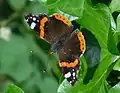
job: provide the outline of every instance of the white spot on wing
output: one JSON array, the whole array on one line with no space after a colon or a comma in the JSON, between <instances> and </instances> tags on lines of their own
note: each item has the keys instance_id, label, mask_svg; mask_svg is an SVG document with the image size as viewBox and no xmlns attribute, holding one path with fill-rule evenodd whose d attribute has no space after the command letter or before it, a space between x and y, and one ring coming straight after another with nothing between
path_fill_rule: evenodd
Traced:
<instances>
[{"instance_id":1,"label":"white spot on wing","mask_svg":"<svg viewBox=\"0 0 120 93\"><path fill-rule=\"evenodd\" d=\"M34 16L33 21L36 21L36 18Z\"/></svg>"},{"instance_id":2,"label":"white spot on wing","mask_svg":"<svg viewBox=\"0 0 120 93\"><path fill-rule=\"evenodd\" d=\"M39 22L39 20L36 21Z\"/></svg>"},{"instance_id":3,"label":"white spot on wing","mask_svg":"<svg viewBox=\"0 0 120 93\"><path fill-rule=\"evenodd\" d=\"M75 77L72 78L75 80Z\"/></svg>"},{"instance_id":4,"label":"white spot on wing","mask_svg":"<svg viewBox=\"0 0 120 93\"><path fill-rule=\"evenodd\" d=\"M36 25L33 21L31 24L31 29L35 29L34 28Z\"/></svg>"},{"instance_id":5,"label":"white spot on wing","mask_svg":"<svg viewBox=\"0 0 120 93\"><path fill-rule=\"evenodd\" d=\"M73 76L75 76L75 72L73 72Z\"/></svg>"},{"instance_id":6,"label":"white spot on wing","mask_svg":"<svg viewBox=\"0 0 120 93\"><path fill-rule=\"evenodd\" d=\"M69 72L64 75L66 77L64 78L69 78L71 75L71 73Z\"/></svg>"},{"instance_id":7,"label":"white spot on wing","mask_svg":"<svg viewBox=\"0 0 120 93\"><path fill-rule=\"evenodd\" d=\"M72 81L69 82L72 83Z\"/></svg>"}]
</instances>

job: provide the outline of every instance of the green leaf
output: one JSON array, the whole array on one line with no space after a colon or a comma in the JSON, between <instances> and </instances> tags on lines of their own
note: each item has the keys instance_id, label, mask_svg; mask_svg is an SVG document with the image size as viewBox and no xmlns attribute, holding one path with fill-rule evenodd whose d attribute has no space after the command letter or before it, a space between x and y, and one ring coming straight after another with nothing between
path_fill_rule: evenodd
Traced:
<instances>
[{"instance_id":1,"label":"green leaf","mask_svg":"<svg viewBox=\"0 0 120 93\"><path fill-rule=\"evenodd\" d=\"M120 14L119 14L116 21L117 21L117 27L116 31L120 32Z\"/></svg>"},{"instance_id":2,"label":"green leaf","mask_svg":"<svg viewBox=\"0 0 120 93\"><path fill-rule=\"evenodd\" d=\"M88 93L96 93L100 91L100 87L102 87L102 84L103 86L105 81L104 80L106 79L106 75L108 67L109 67L112 62L112 56L108 53L107 52L107 56L106 56L102 59L100 64L95 72L93 79L86 85L82 84L82 82L77 84L76 85L74 88L70 89L69 93L78 93L76 92L81 93L81 92ZM109 63L108 61L109 59ZM101 91L100 93L102 93Z\"/></svg>"},{"instance_id":3,"label":"green leaf","mask_svg":"<svg viewBox=\"0 0 120 93\"><path fill-rule=\"evenodd\" d=\"M57 93L68 93L69 89L72 87L69 82L65 79L60 85L58 89Z\"/></svg>"},{"instance_id":4,"label":"green leaf","mask_svg":"<svg viewBox=\"0 0 120 93\"><path fill-rule=\"evenodd\" d=\"M117 45L117 47L120 54L120 40Z\"/></svg>"},{"instance_id":5,"label":"green leaf","mask_svg":"<svg viewBox=\"0 0 120 93\"><path fill-rule=\"evenodd\" d=\"M108 7L105 6L100 4L101 5L96 6L96 8L94 8L86 4L85 4L86 6L84 8L83 16L79 21L79 22L83 28L85 28L92 32L94 34L98 41L101 47L102 48L108 49L107 48L107 44L106 46L108 38L108 33L110 25L110 13Z\"/></svg>"},{"instance_id":6,"label":"green leaf","mask_svg":"<svg viewBox=\"0 0 120 93\"><path fill-rule=\"evenodd\" d=\"M20 10L25 7L25 6L27 2L27 0L7 0L10 5L13 9L14 10Z\"/></svg>"},{"instance_id":7,"label":"green leaf","mask_svg":"<svg viewBox=\"0 0 120 93\"><path fill-rule=\"evenodd\" d=\"M75 16L77 16L81 18L83 14L85 0L70 0L72 1L66 0L48 0L46 5L49 9L54 8L58 8L60 10Z\"/></svg>"},{"instance_id":8,"label":"green leaf","mask_svg":"<svg viewBox=\"0 0 120 93\"><path fill-rule=\"evenodd\" d=\"M97 40L93 34L91 32L86 30L82 30L84 36L86 41L86 51L84 55L88 66L86 75L84 79L84 82L85 84L89 82L88 81L92 78L97 66L100 62L100 53L101 49L99 44Z\"/></svg>"},{"instance_id":9,"label":"green leaf","mask_svg":"<svg viewBox=\"0 0 120 93\"><path fill-rule=\"evenodd\" d=\"M28 13L38 14L42 13L46 13L47 15L48 11L47 8L39 2L37 1L32 1L26 9L25 11Z\"/></svg>"},{"instance_id":10,"label":"green leaf","mask_svg":"<svg viewBox=\"0 0 120 93\"><path fill-rule=\"evenodd\" d=\"M120 12L120 0L112 0L112 1L109 7L110 7L112 13L116 11Z\"/></svg>"},{"instance_id":11,"label":"green leaf","mask_svg":"<svg viewBox=\"0 0 120 93\"><path fill-rule=\"evenodd\" d=\"M0 45L1 43L0 50L0 62L1 66L0 70L0 74L5 74L10 76L19 82L20 82L24 80L29 77L29 76L32 72L32 65L28 62L30 62L29 57L30 51L26 45L24 39L21 37L16 35L12 35L10 39L10 41L8 41L0 40ZM27 65L27 70L26 68Z\"/></svg>"},{"instance_id":12,"label":"green leaf","mask_svg":"<svg viewBox=\"0 0 120 93\"><path fill-rule=\"evenodd\" d=\"M16 86L12 84L10 85L9 86L6 92L4 93L24 93L23 90Z\"/></svg>"},{"instance_id":13,"label":"green leaf","mask_svg":"<svg viewBox=\"0 0 120 93\"><path fill-rule=\"evenodd\" d=\"M116 25L114 18L113 20L113 16L111 16L110 20L111 18L111 25L109 29L108 36L108 42L107 47L108 45L108 51L115 55L118 55L119 53L117 46L118 41L118 37L119 33L118 35L119 32L115 29L118 29L118 26L116 26L118 23L118 21Z\"/></svg>"},{"instance_id":14,"label":"green leaf","mask_svg":"<svg viewBox=\"0 0 120 93\"><path fill-rule=\"evenodd\" d=\"M33 70L33 72L34 76L30 77L28 81L27 79L26 82L24 84L25 89L27 92L28 93L32 93L36 91L37 90L34 90L37 89L38 89L42 92L40 93L49 93L47 92L52 93L56 93L58 87L58 83L56 82L55 78L54 78L50 75L46 73L48 72L44 71L44 73L42 70L38 70L41 68L36 68L34 65ZM34 88L32 87L34 87L36 88L34 89ZM36 65L38 65L37 63Z\"/></svg>"},{"instance_id":15,"label":"green leaf","mask_svg":"<svg viewBox=\"0 0 120 93\"><path fill-rule=\"evenodd\" d=\"M120 56L118 56L119 60L118 61L115 65L113 69L119 71L120 71Z\"/></svg>"},{"instance_id":16,"label":"green leaf","mask_svg":"<svg viewBox=\"0 0 120 93\"><path fill-rule=\"evenodd\" d=\"M97 39L95 37L90 31L84 29L84 31L82 28L82 32L85 38L86 42L86 51L84 55L87 62L89 68L91 68L95 66L100 63L100 53L101 49Z\"/></svg>"},{"instance_id":17,"label":"green leaf","mask_svg":"<svg viewBox=\"0 0 120 93\"><path fill-rule=\"evenodd\" d=\"M82 79L85 79L86 75L88 68L87 70L88 66L84 56L82 56L79 58L81 63L80 75L78 76L82 76ZM85 83L84 80L83 82Z\"/></svg>"},{"instance_id":18,"label":"green leaf","mask_svg":"<svg viewBox=\"0 0 120 93\"><path fill-rule=\"evenodd\" d=\"M119 50L118 52L119 48L117 48L117 46L120 40L120 26L119 28L120 24L120 16L119 14L116 21L117 23L117 27L114 28L112 24L113 23L114 24L116 23L112 22L113 20L113 18L111 18L111 26L109 30L108 37L108 49L112 54L119 55Z\"/></svg>"},{"instance_id":19,"label":"green leaf","mask_svg":"<svg viewBox=\"0 0 120 93\"><path fill-rule=\"evenodd\" d=\"M38 86L41 85L40 88L41 89L41 93L56 93L57 92L58 85L55 79L54 78L46 77L44 78L44 80L41 80L41 84L38 84ZM41 84L42 84L42 85Z\"/></svg>"},{"instance_id":20,"label":"green leaf","mask_svg":"<svg viewBox=\"0 0 120 93\"><path fill-rule=\"evenodd\" d=\"M113 87L110 89L108 93L119 93L120 91L120 83L117 84Z\"/></svg>"},{"instance_id":21,"label":"green leaf","mask_svg":"<svg viewBox=\"0 0 120 93\"><path fill-rule=\"evenodd\" d=\"M113 54L118 55L119 53L118 48L117 50L118 38L118 33L115 31L111 29L113 28L110 28L108 35L108 50Z\"/></svg>"}]
</instances>

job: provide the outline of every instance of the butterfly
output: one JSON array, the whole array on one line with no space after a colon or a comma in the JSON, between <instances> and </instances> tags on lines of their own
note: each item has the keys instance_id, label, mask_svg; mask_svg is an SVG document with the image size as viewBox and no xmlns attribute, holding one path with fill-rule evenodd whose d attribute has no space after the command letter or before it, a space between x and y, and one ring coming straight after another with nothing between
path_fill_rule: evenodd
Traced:
<instances>
[{"instance_id":1,"label":"butterfly","mask_svg":"<svg viewBox=\"0 0 120 93\"><path fill-rule=\"evenodd\" d=\"M70 21L65 17L61 15L56 13L51 16L49 16L45 14L36 14L38 15L30 14L26 14L25 17L26 22L27 22L31 29L32 29L38 34L40 38L45 40L46 41L51 44L52 47L51 48L52 51L55 52L57 51L59 59L59 65L62 70L64 76L71 85L74 85L75 83L78 79L78 75L80 67L80 62L79 57L84 53L86 49L86 45L84 37L81 32L77 29L73 31L73 27Z\"/></svg>"}]
</instances>

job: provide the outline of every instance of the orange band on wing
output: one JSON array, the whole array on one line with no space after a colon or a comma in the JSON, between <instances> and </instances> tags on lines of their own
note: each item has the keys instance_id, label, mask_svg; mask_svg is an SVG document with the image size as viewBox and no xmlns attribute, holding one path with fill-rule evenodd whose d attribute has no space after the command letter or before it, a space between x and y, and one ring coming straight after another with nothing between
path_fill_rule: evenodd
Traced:
<instances>
[{"instance_id":1,"label":"orange band on wing","mask_svg":"<svg viewBox=\"0 0 120 93\"><path fill-rule=\"evenodd\" d=\"M63 16L59 14L54 14L55 18L65 23L66 25L71 26L71 22L66 18Z\"/></svg>"},{"instance_id":2,"label":"orange band on wing","mask_svg":"<svg viewBox=\"0 0 120 93\"><path fill-rule=\"evenodd\" d=\"M59 62L59 66L62 67L67 67L68 68L73 67L73 68L79 63L78 59L74 59L76 60L73 62L67 63L69 62Z\"/></svg>"},{"instance_id":3,"label":"orange band on wing","mask_svg":"<svg viewBox=\"0 0 120 93\"><path fill-rule=\"evenodd\" d=\"M82 52L83 54L85 52L86 48L85 41L84 37L81 32L77 32L79 33L77 35L80 42L80 49Z\"/></svg>"},{"instance_id":4,"label":"orange band on wing","mask_svg":"<svg viewBox=\"0 0 120 93\"><path fill-rule=\"evenodd\" d=\"M48 18L47 17L43 17L41 21L40 22L40 38L43 38L44 36L44 28L45 24L48 20Z\"/></svg>"}]
</instances>

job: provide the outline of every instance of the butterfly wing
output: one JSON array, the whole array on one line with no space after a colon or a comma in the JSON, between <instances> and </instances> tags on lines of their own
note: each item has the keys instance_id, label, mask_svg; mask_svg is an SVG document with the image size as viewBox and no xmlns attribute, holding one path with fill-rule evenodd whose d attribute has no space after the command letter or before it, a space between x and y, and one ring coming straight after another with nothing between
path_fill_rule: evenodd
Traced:
<instances>
[{"instance_id":1,"label":"butterfly wing","mask_svg":"<svg viewBox=\"0 0 120 93\"><path fill-rule=\"evenodd\" d=\"M48 21L48 19L49 19L47 15L43 14L38 15L30 14L26 14L25 17L26 21L32 30L33 29L41 38L42 36L43 35L40 36L40 33L42 29L43 31L46 26ZM45 21L45 19L46 19L46 20ZM42 22L41 23L41 21L42 21ZM42 27L41 28L41 26L42 26Z\"/></svg>"},{"instance_id":2,"label":"butterfly wing","mask_svg":"<svg viewBox=\"0 0 120 93\"><path fill-rule=\"evenodd\" d=\"M77 76L79 69L80 64L79 60L79 56L84 53L85 49L85 41L83 36L81 32L75 32L77 31L72 32L72 26L68 19L58 14L53 15L50 17L46 16L48 15L43 14L37 15L29 14L24 16L27 22L31 28L32 29L36 31L40 37L40 38L44 39L49 42L52 46L52 50L58 51L60 61L59 64L62 69L63 69L63 73L66 79L73 85L74 85L77 80Z\"/></svg>"},{"instance_id":3,"label":"butterfly wing","mask_svg":"<svg viewBox=\"0 0 120 93\"><path fill-rule=\"evenodd\" d=\"M81 32L73 32L70 37L65 43L63 47L58 51L59 57L59 64L63 71L64 76L68 81L69 82L73 85L74 85L77 80L77 76L79 71L80 65L80 63L79 59L80 55L84 53L85 49L85 42L84 37Z\"/></svg>"},{"instance_id":4,"label":"butterfly wing","mask_svg":"<svg viewBox=\"0 0 120 93\"><path fill-rule=\"evenodd\" d=\"M48 15L42 14L36 15L32 14L28 14L24 16L26 17L25 18L27 22L31 28L32 29L34 30L39 34L40 38L47 40L48 42L52 44L59 40L62 36L63 38L63 35L68 35L68 33L72 33L72 27L71 23L68 19L61 15L57 14L55 14L50 17L46 16Z\"/></svg>"}]
</instances>

